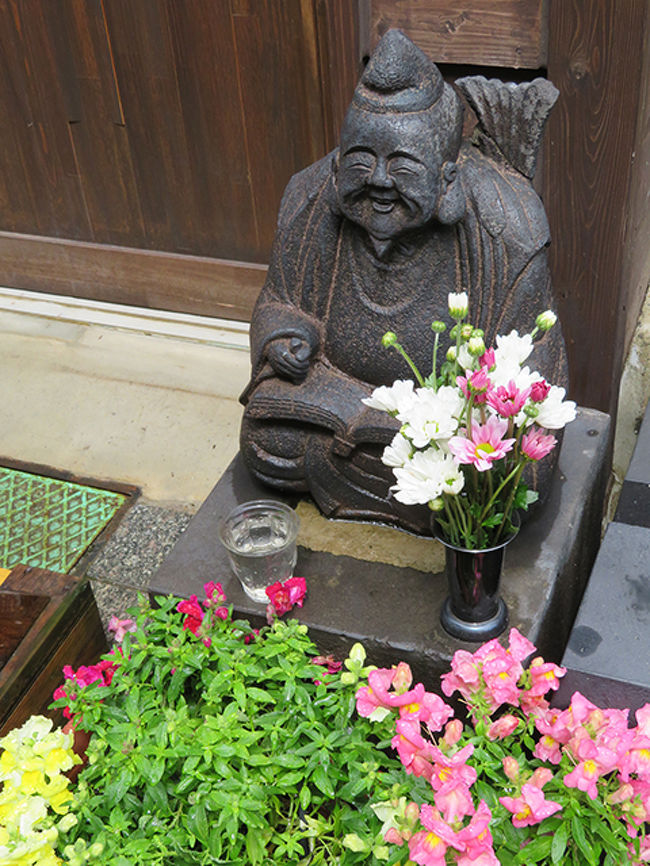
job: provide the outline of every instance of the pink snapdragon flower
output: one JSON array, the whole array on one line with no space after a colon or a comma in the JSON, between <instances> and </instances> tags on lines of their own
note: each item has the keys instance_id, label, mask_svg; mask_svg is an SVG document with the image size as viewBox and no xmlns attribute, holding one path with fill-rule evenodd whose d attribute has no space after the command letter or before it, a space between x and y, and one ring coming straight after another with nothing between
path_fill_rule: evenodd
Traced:
<instances>
[{"instance_id":1,"label":"pink snapdragon flower","mask_svg":"<svg viewBox=\"0 0 650 866\"><path fill-rule=\"evenodd\" d=\"M501 740L506 738L511 735L515 731L519 724L519 719L510 714L505 714L491 724L486 733L488 740Z\"/></svg>"},{"instance_id":2,"label":"pink snapdragon flower","mask_svg":"<svg viewBox=\"0 0 650 866\"><path fill-rule=\"evenodd\" d=\"M411 682L410 668L404 662L399 665L390 669L375 669L369 672L368 681L369 685L359 688L356 694L356 701L357 711L361 716L378 718L377 710L390 710L409 705L421 705L425 692L424 686L420 682L411 690L407 689ZM385 716L387 712L380 715Z\"/></svg>"},{"instance_id":3,"label":"pink snapdragon flower","mask_svg":"<svg viewBox=\"0 0 650 866\"><path fill-rule=\"evenodd\" d=\"M421 866L445 866L446 860L446 854L449 847L453 847L457 850L461 847L452 828L445 822L437 811L427 804L423 804L420 809L420 820L425 829L414 834L409 841L409 855L411 860Z\"/></svg>"},{"instance_id":4,"label":"pink snapdragon flower","mask_svg":"<svg viewBox=\"0 0 650 866\"><path fill-rule=\"evenodd\" d=\"M123 640L126 633L133 633L136 629L136 624L131 618L121 619L112 614L108 624L108 630L114 633L115 642L120 644Z\"/></svg>"},{"instance_id":5,"label":"pink snapdragon flower","mask_svg":"<svg viewBox=\"0 0 650 866\"><path fill-rule=\"evenodd\" d=\"M477 470L482 472L490 470L495 461L503 458L512 449L515 438L504 438L508 428L508 422L502 419L492 415L483 426L473 422L471 426L471 436L455 436L449 439L448 448L460 464L470 464L475 466Z\"/></svg>"},{"instance_id":6,"label":"pink snapdragon flower","mask_svg":"<svg viewBox=\"0 0 650 866\"><path fill-rule=\"evenodd\" d=\"M579 762L574 769L569 773L564 775L563 780L567 787L576 788L585 792L593 800L598 796L597 785L598 780L602 774L602 770L597 761L590 759Z\"/></svg>"},{"instance_id":7,"label":"pink snapdragon flower","mask_svg":"<svg viewBox=\"0 0 650 866\"><path fill-rule=\"evenodd\" d=\"M537 428L532 431L523 435L521 442L521 449L523 453L528 459L536 461L541 459L548 455L553 449L557 443L556 438L549 434L545 434Z\"/></svg>"},{"instance_id":8,"label":"pink snapdragon flower","mask_svg":"<svg viewBox=\"0 0 650 866\"><path fill-rule=\"evenodd\" d=\"M457 860L457 866L499 866L499 862L493 850L493 839L489 827L492 816L491 812L485 801L481 800L468 825L456 833L456 841L462 848Z\"/></svg>"},{"instance_id":9,"label":"pink snapdragon flower","mask_svg":"<svg viewBox=\"0 0 650 866\"><path fill-rule=\"evenodd\" d=\"M211 581L204 584L204 589L206 597L202 604L207 609L213 610L213 615L217 618L225 620L229 617L229 609L222 604L226 601L226 596L221 583Z\"/></svg>"},{"instance_id":10,"label":"pink snapdragon flower","mask_svg":"<svg viewBox=\"0 0 650 866\"><path fill-rule=\"evenodd\" d=\"M267 620L271 617L271 622L275 615L281 616L290 611L296 605L302 608L306 594L306 580L302 577L291 577L283 582L277 581L266 588L266 593L271 603L267 606Z\"/></svg>"},{"instance_id":11,"label":"pink snapdragon flower","mask_svg":"<svg viewBox=\"0 0 650 866\"><path fill-rule=\"evenodd\" d=\"M509 418L518 414L523 408L531 393L531 386L521 389L518 388L514 380L511 379L506 386L500 386L490 391L487 395L487 404L499 414L502 418Z\"/></svg>"},{"instance_id":12,"label":"pink snapdragon flower","mask_svg":"<svg viewBox=\"0 0 650 866\"><path fill-rule=\"evenodd\" d=\"M424 776L430 783L434 770L431 760L434 746L422 736L420 722L413 720L401 719L396 722L396 733L391 742L392 748L396 750L401 761L407 773L417 776Z\"/></svg>"},{"instance_id":13,"label":"pink snapdragon flower","mask_svg":"<svg viewBox=\"0 0 650 866\"><path fill-rule=\"evenodd\" d=\"M551 800L547 800L540 788L530 783L525 783L522 787L520 797L500 797L499 802L513 815L512 822L516 828L535 825L561 809L561 805Z\"/></svg>"},{"instance_id":14,"label":"pink snapdragon flower","mask_svg":"<svg viewBox=\"0 0 650 866\"><path fill-rule=\"evenodd\" d=\"M426 725L431 732L436 732L440 731L448 720L452 717L454 713L453 709L442 700L438 695L425 691L420 701L402 705L399 710L401 718L409 718L420 722Z\"/></svg>"}]
</instances>

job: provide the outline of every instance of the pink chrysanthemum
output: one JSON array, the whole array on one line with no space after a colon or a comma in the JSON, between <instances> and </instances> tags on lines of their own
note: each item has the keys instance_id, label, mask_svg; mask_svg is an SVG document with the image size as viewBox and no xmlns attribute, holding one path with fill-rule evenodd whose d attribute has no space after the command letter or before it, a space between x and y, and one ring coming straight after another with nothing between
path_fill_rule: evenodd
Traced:
<instances>
[{"instance_id":1,"label":"pink chrysanthemum","mask_svg":"<svg viewBox=\"0 0 650 866\"><path fill-rule=\"evenodd\" d=\"M454 436L448 441L448 449L461 464L472 464L480 472L490 470L495 461L501 459L512 449L515 439L513 438L504 439L509 424L503 419L491 416L483 426L472 422L471 437L461 436Z\"/></svg>"},{"instance_id":2,"label":"pink chrysanthemum","mask_svg":"<svg viewBox=\"0 0 650 866\"><path fill-rule=\"evenodd\" d=\"M543 433L540 429L536 429L523 435L521 445L522 452L531 460L539 460L546 456L556 445L557 441L552 435Z\"/></svg>"},{"instance_id":3,"label":"pink chrysanthemum","mask_svg":"<svg viewBox=\"0 0 650 866\"><path fill-rule=\"evenodd\" d=\"M531 393L531 386L521 390L517 387L514 380L510 380L507 386L501 386L489 392L487 396L487 403L492 408L502 417L507 418L517 415L523 408Z\"/></svg>"}]
</instances>

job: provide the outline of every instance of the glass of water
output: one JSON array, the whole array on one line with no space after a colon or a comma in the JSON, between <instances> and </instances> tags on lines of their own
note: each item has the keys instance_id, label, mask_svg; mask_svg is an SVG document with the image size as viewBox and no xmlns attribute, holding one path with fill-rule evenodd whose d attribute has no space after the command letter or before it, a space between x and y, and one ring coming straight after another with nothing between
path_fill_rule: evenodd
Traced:
<instances>
[{"instance_id":1,"label":"glass of water","mask_svg":"<svg viewBox=\"0 0 650 866\"><path fill-rule=\"evenodd\" d=\"M277 581L282 581L292 576L297 557L296 540L300 521L293 509L281 502L269 500L257 500L240 504L219 524L219 537L227 551L232 568L248 597L259 603L269 603L265 588Z\"/></svg>"}]
</instances>

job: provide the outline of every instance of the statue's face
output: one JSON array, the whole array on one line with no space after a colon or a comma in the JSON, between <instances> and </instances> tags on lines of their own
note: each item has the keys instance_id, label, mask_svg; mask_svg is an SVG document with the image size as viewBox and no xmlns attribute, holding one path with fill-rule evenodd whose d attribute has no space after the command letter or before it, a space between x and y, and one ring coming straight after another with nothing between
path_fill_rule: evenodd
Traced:
<instances>
[{"instance_id":1,"label":"statue's face","mask_svg":"<svg viewBox=\"0 0 650 866\"><path fill-rule=\"evenodd\" d=\"M341 137L338 176L338 191L339 203L342 213L378 240L389 240L425 225L435 216L441 185L441 167L437 131L432 127L430 114L377 114L351 109L345 120Z\"/></svg>"}]
</instances>

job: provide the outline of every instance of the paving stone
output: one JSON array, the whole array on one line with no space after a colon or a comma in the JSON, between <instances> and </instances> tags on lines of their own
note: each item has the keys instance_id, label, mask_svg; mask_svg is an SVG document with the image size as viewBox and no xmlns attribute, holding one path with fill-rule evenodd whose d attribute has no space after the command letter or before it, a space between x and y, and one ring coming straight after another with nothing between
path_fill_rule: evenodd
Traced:
<instances>
[{"instance_id":1,"label":"paving stone","mask_svg":"<svg viewBox=\"0 0 650 866\"><path fill-rule=\"evenodd\" d=\"M602 700L604 706L638 706L650 700L650 545L650 529L621 523L610 523L601 546L562 661L569 671L561 689L565 699L575 690L583 691L593 701Z\"/></svg>"}]
</instances>

